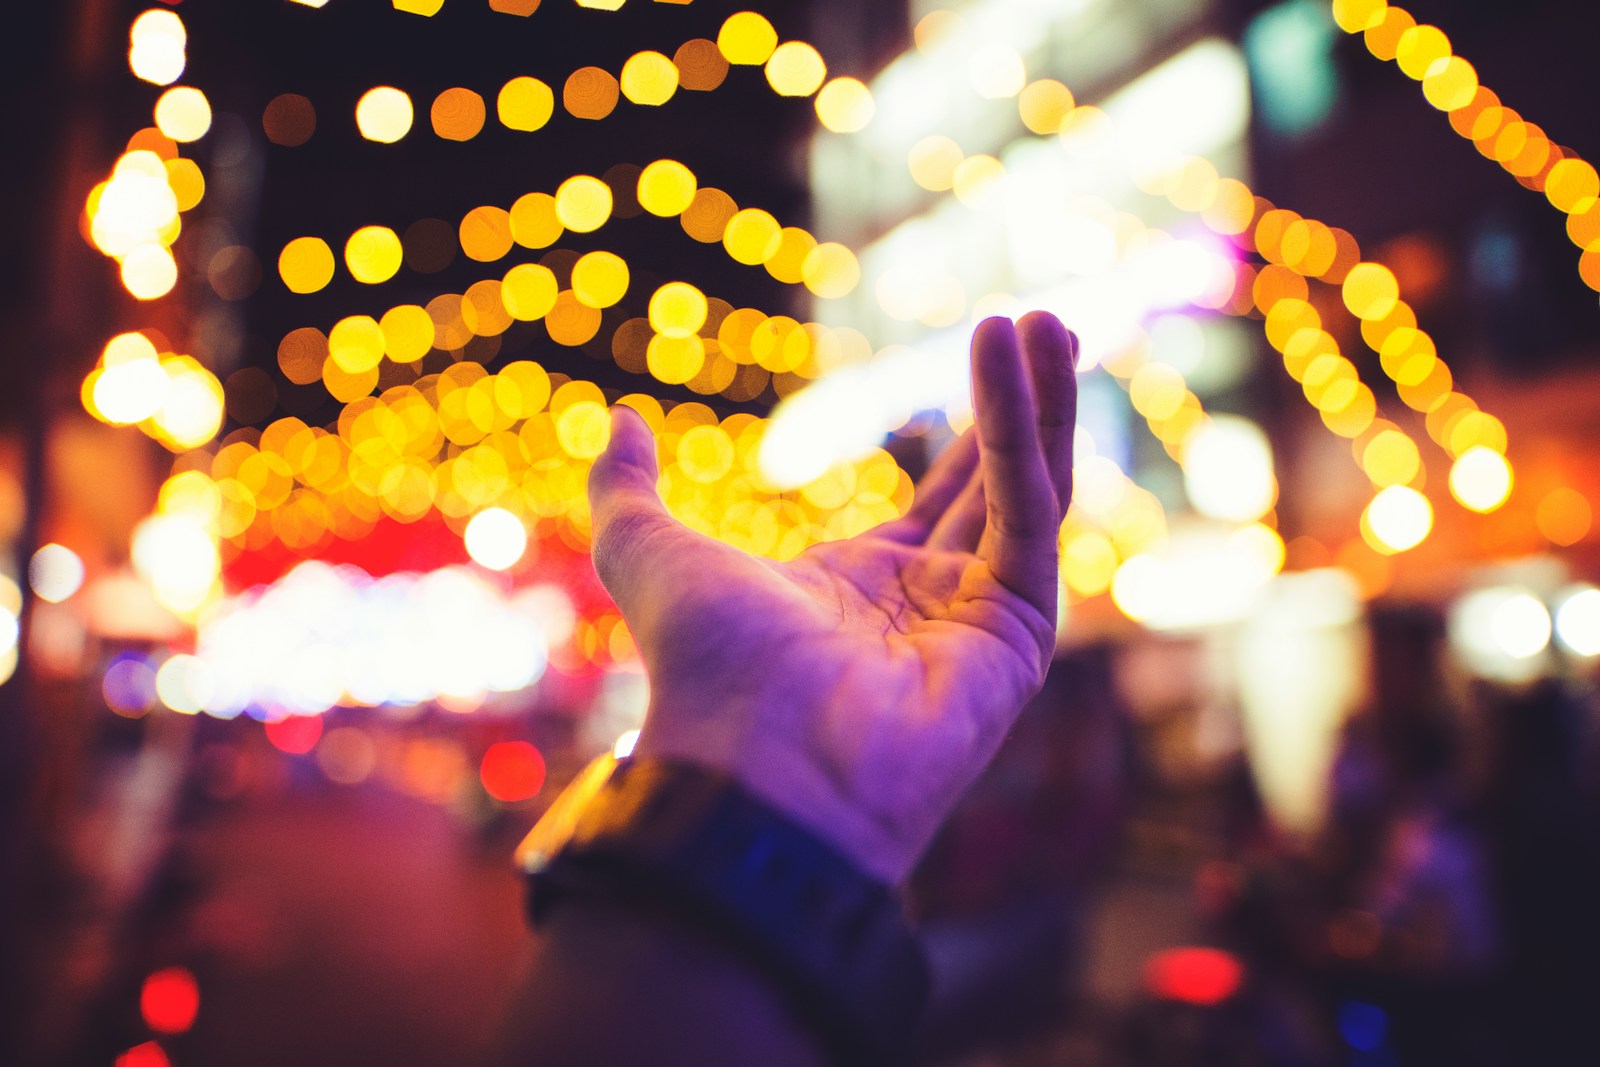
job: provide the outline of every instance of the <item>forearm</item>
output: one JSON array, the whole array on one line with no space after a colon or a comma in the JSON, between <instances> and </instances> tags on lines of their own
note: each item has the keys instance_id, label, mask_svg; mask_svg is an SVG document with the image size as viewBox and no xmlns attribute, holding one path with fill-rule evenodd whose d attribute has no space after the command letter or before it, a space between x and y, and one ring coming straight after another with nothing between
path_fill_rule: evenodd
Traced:
<instances>
[{"instance_id":1,"label":"forearm","mask_svg":"<svg viewBox=\"0 0 1600 1067\"><path fill-rule=\"evenodd\" d=\"M537 931L523 988L512 1007L505 1052L499 1060L506 1067L561 1067L568 1064L653 1065L821 1067L829 1061L812 1032L793 1015L781 992L733 950L679 919L595 900L565 902Z\"/></svg>"}]
</instances>

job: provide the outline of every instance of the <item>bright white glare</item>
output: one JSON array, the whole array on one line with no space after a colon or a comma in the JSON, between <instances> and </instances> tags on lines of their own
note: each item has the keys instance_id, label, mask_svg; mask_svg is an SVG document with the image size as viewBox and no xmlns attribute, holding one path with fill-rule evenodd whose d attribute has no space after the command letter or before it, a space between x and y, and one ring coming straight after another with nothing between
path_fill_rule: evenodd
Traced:
<instances>
[{"instance_id":1,"label":"bright white glare","mask_svg":"<svg viewBox=\"0 0 1600 1067\"><path fill-rule=\"evenodd\" d=\"M234 715L249 707L311 715L341 703L412 706L437 699L471 702L488 694L521 690L542 677L553 634L571 630L574 614L570 601L553 599L548 591L509 600L491 583L464 566L421 574L401 573L374 579L358 568L307 561L274 584L258 588L221 604L199 627L195 669L203 669L212 691L199 702L209 714Z\"/></svg>"},{"instance_id":2,"label":"bright white glare","mask_svg":"<svg viewBox=\"0 0 1600 1067\"><path fill-rule=\"evenodd\" d=\"M630 729L621 734L617 739L612 751L613 758L622 759L632 754L640 734L640 729Z\"/></svg>"},{"instance_id":3,"label":"bright white glare","mask_svg":"<svg viewBox=\"0 0 1600 1067\"><path fill-rule=\"evenodd\" d=\"M972 87L980 96L991 99L1003 99L1016 96L1026 83L1026 70L1022 57L1012 48L999 44L988 44L977 49L968 60L968 74Z\"/></svg>"},{"instance_id":4,"label":"bright white glare","mask_svg":"<svg viewBox=\"0 0 1600 1067\"><path fill-rule=\"evenodd\" d=\"M1191 155L1208 155L1220 146L1240 140L1246 132L1250 116L1250 88L1246 62L1238 47L1219 39L1209 39L1196 44L1149 71L1106 100L1103 108L1115 126L1117 142L1135 172L1157 171ZM1063 142L1070 145L1073 133L1063 133Z\"/></svg>"},{"instance_id":5,"label":"bright white glare","mask_svg":"<svg viewBox=\"0 0 1600 1067\"><path fill-rule=\"evenodd\" d=\"M1147 328L1153 358L1174 368L1187 378L1200 370L1207 351L1206 333L1193 316L1179 313L1159 315Z\"/></svg>"},{"instance_id":6,"label":"bright white glare","mask_svg":"<svg viewBox=\"0 0 1600 1067\"><path fill-rule=\"evenodd\" d=\"M85 569L81 558L70 549L59 544L51 543L41 547L30 560L28 571L30 585L40 599L53 603L59 603L72 596L82 586L85 576Z\"/></svg>"},{"instance_id":7,"label":"bright white glare","mask_svg":"<svg viewBox=\"0 0 1600 1067\"><path fill-rule=\"evenodd\" d=\"M1491 633L1496 646L1507 655L1515 659L1527 659L1537 655L1547 647L1552 633L1551 618L1544 604L1529 593L1521 593L1510 597L1497 605L1491 618Z\"/></svg>"},{"instance_id":8,"label":"bright white glare","mask_svg":"<svg viewBox=\"0 0 1600 1067\"><path fill-rule=\"evenodd\" d=\"M130 43L138 44L155 39L174 39L181 45L186 43L186 30L180 17L173 11L157 8L144 11L134 20L130 28Z\"/></svg>"},{"instance_id":9,"label":"bright white glare","mask_svg":"<svg viewBox=\"0 0 1600 1067\"><path fill-rule=\"evenodd\" d=\"M886 434L906 422L919 410L970 408L970 387L967 375L966 330L943 330L913 349L898 346L882 351L873 360L850 365L783 399L776 409L758 450L758 464L762 476L779 488L793 488L814 480L835 464L861 458L878 445Z\"/></svg>"},{"instance_id":10,"label":"bright white glare","mask_svg":"<svg viewBox=\"0 0 1600 1067\"><path fill-rule=\"evenodd\" d=\"M1247 617L1268 582L1282 569L1284 546L1276 532L1257 524L1233 530L1195 529L1174 533L1163 550L1130 557L1118 569L1112 583L1113 602L1124 614L1154 630L1168 631L1201 629Z\"/></svg>"},{"instance_id":11,"label":"bright white glare","mask_svg":"<svg viewBox=\"0 0 1600 1067\"><path fill-rule=\"evenodd\" d=\"M1365 640L1358 625L1362 599L1354 581L1344 570L1326 569L1278 575L1240 630L1235 647L1241 720L1251 770L1275 823L1306 834L1320 826L1327 802L1327 784L1343 721L1362 699Z\"/></svg>"},{"instance_id":12,"label":"bright white glare","mask_svg":"<svg viewBox=\"0 0 1600 1067\"><path fill-rule=\"evenodd\" d=\"M1503 504L1511 493L1513 478L1511 467L1503 454L1483 446L1475 446L1458 457L1452 466L1449 477L1449 485L1452 495L1467 508L1482 513L1492 512Z\"/></svg>"},{"instance_id":13,"label":"bright white glare","mask_svg":"<svg viewBox=\"0 0 1600 1067\"><path fill-rule=\"evenodd\" d=\"M1564 598L1557 609L1554 622L1555 634L1561 645L1574 654L1586 657L1600 655L1600 589L1584 587Z\"/></svg>"},{"instance_id":14,"label":"bright white glare","mask_svg":"<svg viewBox=\"0 0 1600 1067\"><path fill-rule=\"evenodd\" d=\"M154 417L161 429L183 448L196 448L210 440L220 429L224 414L223 397L215 387L215 382L203 368L180 366L168 375L169 387L164 401Z\"/></svg>"},{"instance_id":15,"label":"bright white glare","mask_svg":"<svg viewBox=\"0 0 1600 1067\"><path fill-rule=\"evenodd\" d=\"M1431 531L1433 522L1432 506L1424 495L1406 486L1394 485L1386 488L1377 494L1367 507L1365 517L1371 530L1382 546L1392 552L1405 551L1421 543Z\"/></svg>"},{"instance_id":16,"label":"bright white glare","mask_svg":"<svg viewBox=\"0 0 1600 1067\"><path fill-rule=\"evenodd\" d=\"M150 586L160 604L175 613L183 614L199 608L210 595L220 573L220 560L215 540L204 526L188 515L153 515L140 523L134 531L131 556L135 569Z\"/></svg>"},{"instance_id":17,"label":"bright white glare","mask_svg":"<svg viewBox=\"0 0 1600 1067\"><path fill-rule=\"evenodd\" d=\"M10 609L0 608L0 656L16 649L20 634L18 617Z\"/></svg>"},{"instance_id":18,"label":"bright white glare","mask_svg":"<svg viewBox=\"0 0 1600 1067\"><path fill-rule=\"evenodd\" d=\"M1186 491L1195 509L1210 518L1241 523L1254 521L1271 509L1277 497L1272 453L1266 434L1253 422L1236 416L1218 415L1196 428L1186 441L1182 464Z\"/></svg>"},{"instance_id":19,"label":"bright white glare","mask_svg":"<svg viewBox=\"0 0 1600 1067\"><path fill-rule=\"evenodd\" d=\"M814 479L836 463L860 458L919 411L943 410L952 420L971 410L968 344L971 332L964 324L927 334L912 348L891 345L869 360L845 366L784 399L774 411L758 455L762 475L779 488L792 488ZM1069 281L1021 300L1023 306L1057 311L1070 322L1080 341L1079 374L1094 368L1104 354L1123 350L1142 336L1142 320L1155 313L1188 304L1196 287L1204 288L1210 275L1228 262L1222 248L1207 242L1173 241L1148 248L1119 265L1115 272Z\"/></svg>"},{"instance_id":20,"label":"bright white glare","mask_svg":"<svg viewBox=\"0 0 1600 1067\"><path fill-rule=\"evenodd\" d=\"M124 257L143 245L161 243L162 232L178 218L179 211L176 195L168 183L164 168L158 173L150 173L149 161L153 160L156 167L161 167L161 160L152 153L141 151L123 157L118 170L102 191L91 221L91 236L96 246L108 255Z\"/></svg>"},{"instance_id":21,"label":"bright white glare","mask_svg":"<svg viewBox=\"0 0 1600 1067\"><path fill-rule=\"evenodd\" d=\"M1524 589L1506 586L1476 589L1465 595L1452 607L1449 618L1449 633L1452 644L1465 666L1478 675L1509 682L1526 681L1538 674L1540 663L1539 653L1548 645L1552 628L1548 612L1539 600Z\"/></svg>"},{"instance_id":22,"label":"bright white glare","mask_svg":"<svg viewBox=\"0 0 1600 1067\"><path fill-rule=\"evenodd\" d=\"M157 671L155 683L157 695L164 705L174 711L185 714L197 714L212 700L215 687L208 667L196 657L188 654L177 654L167 659Z\"/></svg>"},{"instance_id":23,"label":"bright white glare","mask_svg":"<svg viewBox=\"0 0 1600 1067\"><path fill-rule=\"evenodd\" d=\"M464 544L469 555L474 561L491 570L506 570L518 562L524 555L527 545L527 532L520 518L504 508L488 508L474 516L464 531Z\"/></svg>"},{"instance_id":24,"label":"bright white glare","mask_svg":"<svg viewBox=\"0 0 1600 1067\"><path fill-rule=\"evenodd\" d=\"M131 72L140 79L158 85L169 85L178 80L186 67L186 53L183 43L166 37L156 37L133 45L129 53L129 63Z\"/></svg>"}]
</instances>

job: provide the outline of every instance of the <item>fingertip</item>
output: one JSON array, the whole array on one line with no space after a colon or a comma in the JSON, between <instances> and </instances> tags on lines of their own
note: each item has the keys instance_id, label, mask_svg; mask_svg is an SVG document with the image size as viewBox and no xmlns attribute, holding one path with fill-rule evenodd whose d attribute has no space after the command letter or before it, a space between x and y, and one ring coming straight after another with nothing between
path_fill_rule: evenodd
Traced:
<instances>
[{"instance_id":1,"label":"fingertip","mask_svg":"<svg viewBox=\"0 0 1600 1067\"><path fill-rule=\"evenodd\" d=\"M993 341L1013 341L1016 336L1016 323L1008 317L1001 315L986 317L974 329L973 342L975 347Z\"/></svg>"},{"instance_id":2,"label":"fingertip","mask_svg":"<svg viewBox=\"0 0 1600 1067\"><path fill-rule=\"evenodd\" d=\"M1018 322L1018 330L1024 343L1031 349L1042 347L1055 351L1065 352L1069 363L1075 370L1078 362L1079 340L1076 334L1065 326L1058 316L1046 311L1036 310L1026 314Z\"/></svg>"},{"instance_id":3,"label":"fingertip","mask_svg":"<svg viewBox=\"0 0 1600 1067\"><path fill-rule=\"evenodd\" d=\"M652 472L656 464L654 434L642 414L625 404L616 404L610 410L610 436L603 458L609 461L618 461Z\"/></svg>"}]
</instances>

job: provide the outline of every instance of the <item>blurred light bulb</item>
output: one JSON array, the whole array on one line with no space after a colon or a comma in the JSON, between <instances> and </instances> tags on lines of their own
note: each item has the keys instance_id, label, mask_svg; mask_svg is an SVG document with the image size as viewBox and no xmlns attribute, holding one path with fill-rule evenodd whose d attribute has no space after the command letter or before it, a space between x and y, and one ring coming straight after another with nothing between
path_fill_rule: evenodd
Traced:
<instances>
[{"instance_id":1,"label":"blurred light bulb","mask_svg":"<svg viewBox=\"0 0 1600 1067\"><path fill-rule=\"evenodd\" d=\"M514 513L502 508L489 508L477 514L468 524L464 533L464 543L470 557L482 566L494 570L507 570L522 558L527 548L527 532L521 520Z\"/></svg>"},{"instance_id":2,"label":"blurred light bulb","mask_svg":"<svg viewBox=\"0 0 1600 1067\"><path fill-rule=\"evenodd\" d=\"M29 582L35 593L44 601L58 603L70 597L82 586L85 575L84 565L80 557L70 549L59 544L51 543L43 546L34 554L29 564Z\"/></svg>"}]
</instances>

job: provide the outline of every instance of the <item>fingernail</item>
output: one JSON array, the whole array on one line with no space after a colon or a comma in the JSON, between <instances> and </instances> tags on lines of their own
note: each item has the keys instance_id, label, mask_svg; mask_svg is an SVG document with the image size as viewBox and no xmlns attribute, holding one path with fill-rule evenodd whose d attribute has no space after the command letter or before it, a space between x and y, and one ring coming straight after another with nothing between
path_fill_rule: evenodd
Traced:
<instances>
[{"instance_id":1,"label":"fingernail","mask_svg":"<svg viewBox=\"0 0 1600 1067\"><path fill-rule=\"evenodd\" d=\"M1068 348L1070 361L1073 369L1075 373L1079 362L1079 357L1081 344L1078 336L1074 331L1068 330L1067 333L1069 341Z\"/></svg>"}]
</instances>

